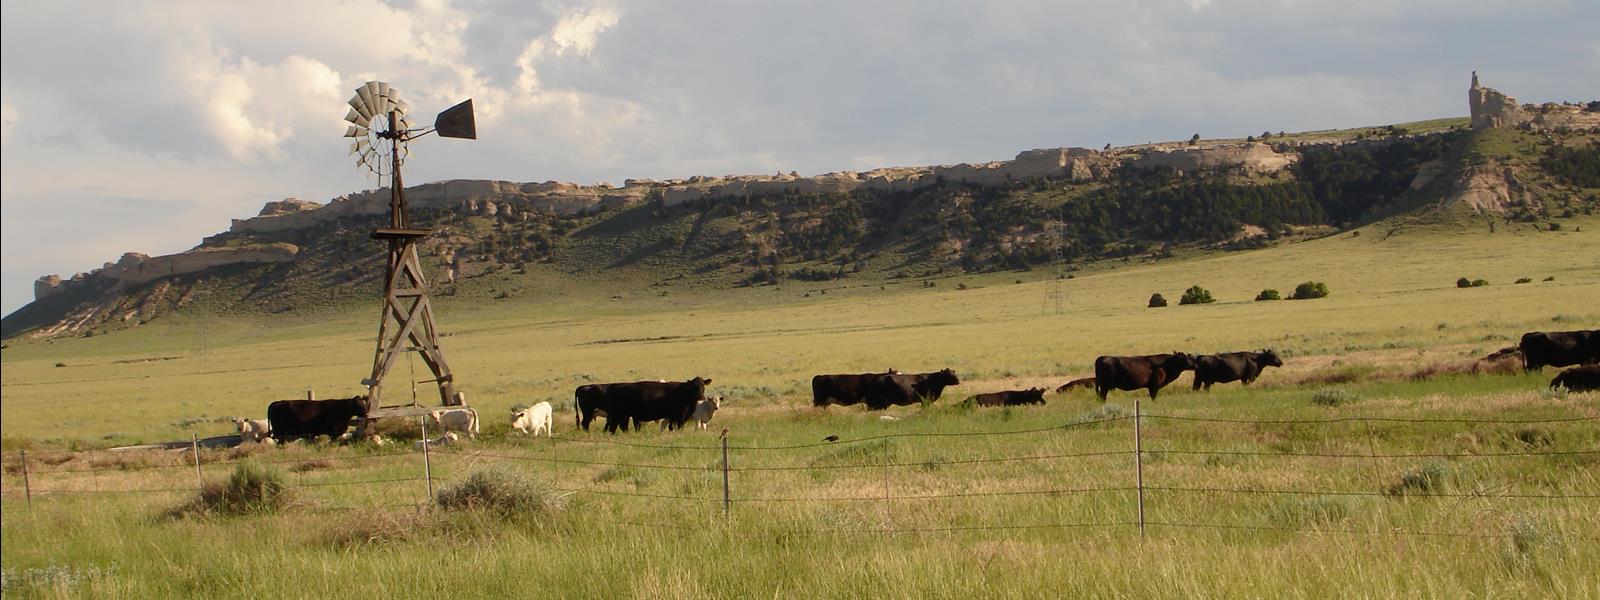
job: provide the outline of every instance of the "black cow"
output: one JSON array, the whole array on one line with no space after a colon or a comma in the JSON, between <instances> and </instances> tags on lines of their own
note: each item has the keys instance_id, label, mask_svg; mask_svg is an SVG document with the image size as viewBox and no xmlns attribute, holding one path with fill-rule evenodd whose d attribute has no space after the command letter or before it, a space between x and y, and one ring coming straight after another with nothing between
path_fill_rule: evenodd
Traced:
<instances>
[{"instance_id":1,"label":"black cow","mask_svg":"<svg viewBox=\"0 0 1600 600\"><path fill-rule=\"evenodd\" d=\"M825 407L830 404L845 406L853 405L862 402L867 385L872 381L882 376L900 374L897 370L891 369L886 372L857 374L826 374L814 376L812 380L813 396L813 406L818 407Z\"/></svg>"},{"instance_id":2,"label":"black cow","mask_svg":"<svg viewBox=\"0 0 1600 600\"><path fill-rule=\"evenodd\" d=\"M608 411L610 404L606 394L606 388L611 384L587 384L576 387L574 398L575 414L577 426L585 431L589 430L591 423L596 416L606 416L609 424L611 417ZM625 422L622 427L626 430Z\"/></svg>"},{"instance_id":3,"label":"black cow","mask_svg":"<svg viewBox=\"0 0 1600 600\"><path fill-rule=\"evenodd\" d=\"M1195 369L1195 361L1192 355L1180 352L1142 356L1099 356L1095 362L1096 393L1103 402L1111 389L1128 390L1147 389L1151 399L1155 399L1159 390L1178 378L1183 371Z\"/></svg>"},{"instance_id":4,"label":"black cow","mask_svg":"<svg viewBox=\"0 0 1600 600\"><path fill-rule=\"evenodd\" d=\"M271 434L274 440L284 442L300 438L327 435L333 440L344 434L354 419L365 419L367 414L367 398L360 396L350 398L318 401L314 400L284 400L271 402L267 408L267 417L271 426Z\"/></svg>"},{"instance_id":5,"label":"black cow","mask_svg":"<svg viewBox=\"0 0 1600 600\"><path fill-rule=\"evenodd\" d=\"M599 395L600 401L590 403L584 407L594 406L606 411L606 432L615 433L618 429L627 430L630 421L637 430L642 423L665 419L668 429L679 429L689 420L697 403L704 400L705 386L711 383L710 379L697 377L686 382L671 382L649 381L626 383L598 384L590 393Z\"/></svg>"},{"instance_id":6,"label":"black cow","mask_svg":"<svg viewBox=\"0 0 1600 600\"><path fill-rule=\"evenodd\" d=\"M959 385L960 381L952 369L947 368L937 372L917 374L881 374L868 381L863 389L863 399L870 410L882 410L891 405L911 405L926 399L933 401L940 398L945 387Z\"/></svg>"},{"instance_id":7,"label":"black cow","mask_svg":"<svg viewBox=\"0 0 1600 600\"><path fill-rule=\"evenodd\" d=\"M1539 371L1545 366L1564 366L1600 363L1600 332L1593 330L1580 330L1561 332L1532 332L1524 334L1520 339L1519 348L1522 353L1524 371Z\"/></svg>"},{"instance_id":8,"label":"black cow","mask_svg":"<svg viewBox=\"0 0 1600 600\"><path fill-rule=\"evenodd\" d=\"M1558 374L1551 382L1550 388L1563 387L1573 392L1600 390L1600 365L1587 365L1567 369Z\"/></svg>"},{"instance_id":9,"label":"black cow","mask_svg":"<svg viewBox=\"0 0 1600 600\"><path fill-rule=\"evenodd\" d=\"M1057 393L1065 393L1077 389L1091 389L1095 387L1097 380L1093 377L1086 377L1072 380L1060 386L1056 390Z\"/></svg>"},{"instance_id":10,"label":"black cow","mask_svg":"<svg viewBox=\"0 0 1600 600\"><path fill-rule=\"evenodd\" d=\"M1199 390L1203 387L1208 391L1214 383L1225 383L1240 380L1244 385L1248 385L1258 378L1266 366L1282 367L1282 360L1270 349L1260 352L1233 352L1196 356L1192 389Z\"/></svg>"},{"instance_id":11,"label":"black cow","mask_svg":"<svg viewBox=\"0 0 1600 600\"><path fill-rule=\"evenodd\" d=\"M1042 388L1032 388L1027 390L1015 391L1006 391L974 395L973 399L977 406L1010 406L1030 404L1045 404L1043 397L1046 390Z\"/></svg>"}]
</instances>

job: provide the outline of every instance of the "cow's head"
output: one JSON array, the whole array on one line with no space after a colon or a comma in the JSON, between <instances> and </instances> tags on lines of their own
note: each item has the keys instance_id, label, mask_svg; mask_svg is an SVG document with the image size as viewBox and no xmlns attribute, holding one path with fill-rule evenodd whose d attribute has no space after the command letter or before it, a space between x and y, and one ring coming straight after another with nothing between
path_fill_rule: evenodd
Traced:
<instances>
[{"instance_id":1,"label":"cow's head","mask_svg":"<svg viewBox=\"0 0 1600 600\"><path fill-rule=\"evenodd\" d=\"M1025 397L1032 400L1042 403L1044 402L1043 397L1046 390L1045 388L1031 388L1025 392Z\"/></svg>"},{"instance_id":2,"label":"cow's head","mask_svg":"<svg viewBox=\"0 0 1600 600\"><path fill-rule=\"evenodd\" d=\"M959 385L960 381L955 372L951 368L946 368L929 376L929 381L939 384L949 386Z\"/></svg>"},{"instance_id":3,"label":"cow's head","mask_svg":"<svg viewBox=\"0 0 1600 600\"><path fill-rule=\"evenodd\" d=\"M713 396L708 399L714 409L715 408L720 409L720 404L723 398L719 395Z\"/></svg>"},{"instance_id":4,"label":"cow's head","mask_svg":"<svg viewBox=\"0 0 1600 600\"><path fill-rule=\"evenodd\" d=\"M1268 366L1282 367L1283 363L1279 357L1272 349L1267 349L1257 354L1261 365Z\"/></svg>"},{"instance_id":5,"label":"cow's head","mask_svg":"<svg viewBox=\"0 0 1600 600\"><path fill-rule=\"evenodd\" d=\"M1166 363L1169 369L1184 370L1192 370L1196 368L1196 357L1190 354L1178 351L1174 351Z\"/></svg>"},{"instance_id":6,"label":"cow's head","mask_svg":"<svg viewBox=\"0 0 1600 600\"><path fill-rule=\"evenodd\" d=\"M244 429L247 419L240 417L234 417L230 419L237 431L242 433Z\"/></svg>"}]
</instances>

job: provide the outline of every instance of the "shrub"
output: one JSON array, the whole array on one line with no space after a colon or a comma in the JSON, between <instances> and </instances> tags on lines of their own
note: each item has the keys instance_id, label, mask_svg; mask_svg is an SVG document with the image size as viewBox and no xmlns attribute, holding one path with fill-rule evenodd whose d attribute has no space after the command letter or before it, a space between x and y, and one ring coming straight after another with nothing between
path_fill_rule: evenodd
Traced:
<instances>
[{"instance_id":1,"label":"shrub","mask_svg":"<svg viewBox=\"0 0 1600 600\"><path fill-rule=\"evenodd\" d=\"M1255 301L1272 301L1281 299L1280 293L1274 289L1264 289L1255 297Z\"/></svg>"},{"instance_id":2,"label":"shrub","mask_svg":"<svg viewBox=\"0 0 1600 600\"><path fill-rule=\"evenodd\" d=\"M1199 304L1213 303L1214 299L1210 292L1197 285L1187 289L1180 299L1180 305Z\"/></svg>"},{"instance_id":3,"label":"shrub","mask_svg":"<svg viewBox=\"0 0 1600 600\"><path fill-rule=\"evenodd\" d=\"M1488 282L1483 279L1476 279L1471 282L1471 287L1480 287L1487 286Z\"/></svg>"},{"instance_id":4,"label":"shrub","mask_svg":"<svg viewBox=\"0 0 1600 600\"><path fill-rule=\"evenodd\" d=\"M1385 494L1391 496L1401 496L1411 493L1425 493L1438 490L1443 487L1451 473L1449 465L1441 462L1430 462L1420 467L1403 473L1399 482L1385 490Z\"/></svg>"},{"instance_id":5,"label":"shrub","mask_svg":"<svg viewBox=\"0 0 1600 600\"><path fill-rule=\"evenodd\" d=\"M1156 293L1151 296L1148 303L1148 307L1152 308L1161 307L1166 307L1168 304L1167 300L1160 294Z\"/></svg>"},{"instance_id":6,"label":"shrub","mask_svg":"<svg viewBox=\"0 0 1600 600\"><path fill-rule=\"evenodd\" d=\"M192 513L227 515L231 516L249 514L270 514L286 506L290 498L289 490L280 471L264 467L251 461L239 462L226 482L209 482L202 487L198 498L174 511L174 517Z\"/></svg>"},{"instance_id":7,"label":"shrub","mask_svg":"<svg viewBox=\"0 0 1600 600\"><path fill-rule=\"evenodd\" d=\"M471 473L464 481L440 490L436 500L439 507L446 510L483 510L497 513L503 516L526 515L547 515L564 509L566 497L540 480L495 470L482 470Z\"/></svg>"},{"instance_id":8,"label":"shrub","mask_svg":"<svg viewBox=\"0 0 1600 600\"><path fill-rule=\"evenodd\" d=\"M1325 406L1336 406L1357 399L1357 395L1350 391L1339 388L1323 388L1314 393L1311 400L1314 404Z\"/></svg>"},{"instance_id":9,"label":"shrub","mask_svg":"<svg viewBox=\"0 0 1600 600\"><path fill-rule=\"evenodd\" d=\"M1460 277L1456 282L1456 287L1461 288L1466 288L1471 287L1471 280L1465 277Z\"/></svg>"},{"instance_id":10,"label":"shrub","mask_svg":"<svg viewBox=\"0 0 1600 600\"><path fill-rule=\"evenodd\" d=\"M1329 291L1326 285L1320 282L1307 281L1298 285L1290 299L1309 299L1322 298L1329 295Z\"/></svg>"},{"instance_id":11,"label":"shrub","mask_svg":"<svg viewBox=\"0 0 1600 600\"><path fill-rule=\"evenodd\" d=\"M1523 278L1519 278L1513 283L1518 284L1532 283L1532 279L1524 277Z\"/></svg>"}]
</instances>

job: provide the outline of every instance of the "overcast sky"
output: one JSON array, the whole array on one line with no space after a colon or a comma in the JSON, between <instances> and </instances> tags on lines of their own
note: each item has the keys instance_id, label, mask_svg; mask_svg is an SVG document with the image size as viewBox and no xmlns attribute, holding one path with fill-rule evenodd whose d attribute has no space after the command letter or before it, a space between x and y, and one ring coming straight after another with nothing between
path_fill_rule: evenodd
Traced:
<instances>
[{"instance_id":1,"label":"overcast sky","mask_svg":"<svg viewBox=\"0 0 1600 600\"><path fill-rule=\"evenodd\" d=\"M1377 124L1464 114L1469 71L1524 102L1600 98L1600 2L1178 0L1141 2L998 1L586 2L489 0L197 2L3 2L0 178L4 313L31 301L33 280L42 274L87 271L132 250L153 255L183 251L271 201L290 196L319 201L378 184L347 157L342 120L352 89L369 78L390 81L422 116L471 97L478 110L479 141L427 139L414 145L406 176L414 183L453 178L594 182L797 170L803 174L893 166L1000 160L1028 148L1114 144Z\"/></svg>"}]
</instances>

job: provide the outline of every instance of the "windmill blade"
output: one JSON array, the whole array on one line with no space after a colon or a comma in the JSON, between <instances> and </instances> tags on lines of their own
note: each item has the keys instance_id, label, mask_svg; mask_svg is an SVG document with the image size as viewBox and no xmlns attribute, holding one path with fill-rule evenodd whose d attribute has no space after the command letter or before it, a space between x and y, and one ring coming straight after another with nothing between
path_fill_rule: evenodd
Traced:
<instances>
[{"instance_id":1,"label":"windmill blade","mask_svg":"<svg viewBox=\"0 0 1600 600\"><path fill-rule=\"evenodd\" d=\"M368 117L379 113L380 104L376 99L373 93L373 84L369 83L366 87L357 88L357 94L356 98L365 109L365 113Z\"/></svg>"},{"instance_id":2,"label":"windmill blade","mask_svg":"<svg viewBox=\"0 0 1600 600\"><path fill-rule=\"evenodd\" d=\"M368 131L366 127L355 125L347 126L347 129L343 137L362 137L366 136Z\"/></svg>"},{"instance_id":3,"label":"windmill blade","mask_svg":"<svg viewBox=\"0 0 1600 600\"><path fill-rule=\"evenodd\" d=\"M368 145L368 141L364 138L359 138L351 146L348 154L353 155L366 149Z\"/></svg>"},{"instance_id":4,"label":"windmill blade","mask_svg":"<svg viewBox=\"0 0 1600 600\"><path fill-rule=\"evenodd\" d=\"M351 107L344 120L348 122L364 128L369 120L364 118L356 109Z\"/></svg>"},{"instance_id":5,"label":"windmill blade","mask_svg":"<svg viewBox=\"0 0 1600 600\"><path fill-rule=\"evenodd\" d=\"M352 110L356 112L361 121L351 121L361 125L366 125L370 120L373 115L359 94L352 98L348 103Z\"/></svg>"},{"instance_id":6,"label":"windmill blade","mask_svg":"<svg viewBox=\"0 0 1600 600\"><path fill-rule=\"evenodd\" d=\"M409 106L404 100L396 99L395 102L395 110L403 115L409 111Z\"/></svg>"},{"instance_id":7,"label":"windmill blade","mask_svg":"<svg viewBox=\"0 0 1600 600\"><path fill-rule=\"evenodd\" d=\"M393 98L393 90L387 82L381 82L377 82L377 96L383 98Z\"/></svg>"}]
</instances>

